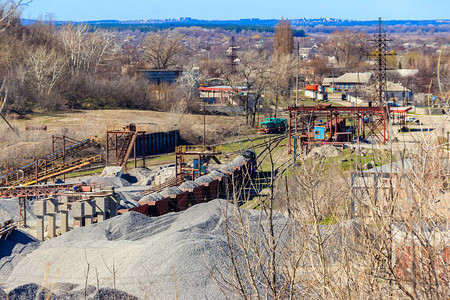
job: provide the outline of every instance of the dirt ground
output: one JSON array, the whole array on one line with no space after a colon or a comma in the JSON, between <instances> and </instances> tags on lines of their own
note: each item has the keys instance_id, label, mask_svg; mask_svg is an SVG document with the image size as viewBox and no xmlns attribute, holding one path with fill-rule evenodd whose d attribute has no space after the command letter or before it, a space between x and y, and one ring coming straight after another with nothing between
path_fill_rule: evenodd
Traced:
<instances>
[{"instance_id":1,"label":"dirt ground","mask_svg":"<svg viewBox=\"0 0 450 300\"><path fill-rule=\"evenodd\" d=\"M0 164L13 161L18 164L50 151L51 143L51 135L65 135L79 140L88 137L96 136L100 142L104 144L107 130L119 129L130 123L135 123L139 130L144 130L148 132L155 132L179 129L183 138L194 144L202 144L203 128L203 115L180 114L165 112L130 110L93 110L91 111L75 111L50 115L35 115L27 119L10 120L11 124L17 129L18 134L13 133L4 122L0 122ZM409 125L411 132L399 132L400 126L396 125L392 126L389 134L394 147L399 150L406 148L413 150L419 141L434 143L438 136L445 137L450 130L450 115L434 116L414 115L423 125ZM230 137L248 134L252 130L244 125L244 118L237 117L206 115L206 144L217 144ZM47 131L25 130L26 126L37 126L47 126Z\"/></svg>"},{"instance_id":2,"label":"dirt ground","mask_svg":"<svg viewBox=\"0 0 450 300\"><path fill-rule=\"evenodd\" d=\"M138 130L144 130L150 133L179 129L182 138L194 144L202 144L203 130L203 115L180 114L165 112L130 110L96 110L88 111L84 110L50 115L37 115L24 119L9 120L13 127L17 128L17 133L12 132L4 121L0 123L0 160L1 164L12 160L25 160L33 158L51 150L51 135L64 135L79 140L84 138L97 136L100 143L105 143L107 130L119 129L130 123L136 124ZM220 143L223 139L248 131L243 118L237 117L206 115L206 144L213 144ZM47 130L26 130L26 126L33 127L47 126Z\"/></svg>"}]
</instances>

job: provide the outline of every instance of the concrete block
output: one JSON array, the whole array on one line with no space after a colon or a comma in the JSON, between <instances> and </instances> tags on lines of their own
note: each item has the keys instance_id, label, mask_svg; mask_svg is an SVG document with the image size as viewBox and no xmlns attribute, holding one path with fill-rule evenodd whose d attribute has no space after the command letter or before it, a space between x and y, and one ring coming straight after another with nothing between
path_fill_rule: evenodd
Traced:
<instances>
[{"instance_id":1,"label":"concrete block","mask_svg":"<svg viewBox=\"0 0 450 300\"><path fill-rule=\"evenodd\" d=\"M93 216L95 212L95 201L93 200L89 200L84 202L84 215L87 216Z\"/></svg>"},{"instance_id":2,"label":"concrete block","mask_svg":"<svg viewBox=\"0 0 450 300\"><path fill-rule=\"evenodd\" d=\"M117 216L118 214L118 210L119 204L118 204L116 199L115 198L110 196L110 197L106 198L108 199L108 208L109 216L112 217Z\"/></svg>"},{"instance_id":3,"label":"concrete block","mask_svg":"<svg viewBox=\"0 0 450 300\"><path fill-rule=\"evenodd\" d=\"M93 219L95 212L95 201L93 200L89 200L84 202L86 204L84 205L85 211L85 226L88 226L93 224Z\"/></svg>"},{"instance_id":4,"label":"concrete block","mask_svg":"<svg viewBox=\"0 0 450 300\"><path fill-rule=\"evenodd\" d=\"M42 216L36 216L36 238L41 241L44 241L44 217Z\"/></svg>"},{"instance_id":5,"label":"concrete block","mask_svg":"<svg viewBox=\"0 0 450 300\"><path fill-rule=\"evenodd\" d=\"M85 210L84 202L75 202L73 203L72 204L72 216L75 218L83 218L85 213L84 208Z\"/></svg>"},{"instance_id":6,"label":"concrete block","mask_svg":"<svg viewBox=\"0 0 450 300\"><path fill-rule=\"evenodd\" d=\"M39 200L34 202L34 212L35 216L42 217L45 215L46 215L46 202L42 200Z\"/></svg>"},{"instance_id":7,"label":"concrete block","mask_svg":"<svg viewBox=\"0 0 450 300\"><path fill-rule=\"evenodd\" d=\"M69 208L69 203L63 203L59 204L58 210L61 211L67 211L71 210Z\"/></svg>"},{"instance_id":8,"label":"concrete block","mask_svg":"<svg viewBox=\"0 0 450 300\"><path fill-rule=\"evenodd\" d=\"M97 216L97 222L101 222L105 220L106 219L106 215L108 208L108 202L106 198L104 197L98 197L96 198L95 199L96 210Z\"/></svg>"},{"instance_id":9,"label":"concrete block","mask_svg":"<svg viewBox=\"0 0 450 300\"><path fill-rule=\"evenodd\" d=\"M56 214L58 211L58 200L53 198L50 198L45 200L46 202L46 213L50 215L51 214Z\"/></svg>"},{"instance_id":10,"label":"concrete block","mask_svg":"<svg viewBox=\"0 0 450 300\"><path fill-rule=\"evenodd\" d=\"M56 237L56 214L50 214L52 215L48 215L48 222L47 229L49 238L53 238Z\"/></svg>"},{"instance_id":11,"label":"concrete block","mask_svg":"<svg viewBox=\"0 0 450 300\"><path fill-rule=\"evenodd\" d=\"M68 232L69 226L68 222L69 218L68 219L69 215L68 210L61 210L60 215L60 221L61 221L60 225L60 229L62 234Z\"/></svg>"}]
</instances>

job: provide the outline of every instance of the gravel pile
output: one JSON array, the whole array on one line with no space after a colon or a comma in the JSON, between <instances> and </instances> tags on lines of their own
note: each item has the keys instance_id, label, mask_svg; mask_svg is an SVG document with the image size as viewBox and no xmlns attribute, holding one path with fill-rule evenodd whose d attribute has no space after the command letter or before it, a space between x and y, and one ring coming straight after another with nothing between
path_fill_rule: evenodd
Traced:
<instances>
[{"instance_id":1,"label":"gravel pile","mask_svg":"<svg viewBox=\"0 0 450 300\"><path fill-rule=\"evenodd\" d=\"M80 177L76 179L71 180L67 180L67 183L91 183L104 184L106 188L107 187L112 187L117 188L130 186L131 184L126 180L122 178L116 177L110 177L92 176L88 176L86 177Z\"/></svg>"},{"instance_id":2,"label":"gravel pile","mask_svg":"<svg viewBox=\"0 0 450 300\"><path fill-rule=\"evenodd\" d=\"M100 176L103 177L121 177L121 176L123 173L123 168L119 166L106 166L103 170Z\"/></svg>"},{"instance_id":3,"label":"gravel pile","mask_svg":"<svg viewBox=\"0 0 450 300\"><path fill-rule=\"evenodd\" d=\"M49 282L55 280L61 287L65 284L74 292L84 289L88 264L90 271L87 285L96 286L97 270L100 287L113 287L113 265L117 272L115 277L117 289L140 298L174 299L177 293L184 299L218 299L222 296L210 274L209 266L213 259L225 259L222 250L226 241L222 228L223 218L221 211L227 203L221 199L205 203L196 205L183 212L166 214L160 217L151 218L135 212L131 212L88 227L79 228L58 237L39 244L33 243L16 247L14 253L0 260L0 280L8 290L32 283L41 285L49 264ZM69 292L60 287L58 294ZM176 284L178 291L173 288Z\"/></svg>"},{"instance_id":4,"label":"gravel pile","mask_svg":"<svg viewBox=\"0 0 450 300\"><path fill-rule=\"evenodd\" d=\"M154 192L154 193L147 195L141 198L139 201L158 201L162 199L164 199L164 195L163 197L160 193Z\"/></svg>"},{"instance_id":5,"label":"gravel pile","mask_svg":"<svg viewBox=\"0 0 450 300\"><path fill-rule=\"evenodd\" d=\"M247 160L241 155L238 156L229 164L234 167L239 167L246 163Z\"/></svg>"},{"instance_id":6,"label":"gravel pile","mask_svg":"<svg viewBox=\"0 0 450 300\"><path fill-rule=\"evenodd\" d=\"M210 176L208 175L204 175L200 177L195 180L195 182L200 184L201 183L209 183L215 180Z\"/></svg>"},{"instance_id":7,"label":"gravel pile","mask_svg":"<svg viewBox=\"0 0 450 300\"><path fill-rule=\"evenodd\" d=\"M225 176L226 175L222 172L218 170L216 170L208 174L211 178L221 178Z\"/></svg>"},{"instance_id":8,"label":"gravel pile","mask_svg":"<svg viewBox=\"0 0 450 300\"><path fill-rule=\"evenodd\" d=\"M140 205L137 201L130 199L128 200L120 200L119 203L120 206L119 209L128 209L140 206Z\"/></svg>"},{"instance_id":9,"label":"gravel pile","mask_svg":"<svg viewBox=\"0 0 450 300\"><path fill-rule=\"evenodd\" d=\"M19 218L19 211L18 207L19 202L18 198L13 198L9 199L0 199L0 213L5 212L17 222ZM27 200L27 205L26 209L27 213L27 220L28 220L32 221L36 219L33 213L33 201Z\"/></svg>"},{"instance_id":10,"label":"gravel pile","mask_svg":"<svg viewBox=\"0 0 450 300\"><path fill-rule=\"evenodd\" d=\"M168 166L166 167L160 167L160 169L159 170L155 172L154 179L158 184L160 184L164 183L175 176L175 166Z\"/></svg>"},{"instance_id":11,"label":"gravel pile","mask_svg":"<svg viewBox=\"0 0 450 300\"><path fill-rule=\"evenodd\" d=\"M333 146L329 145L325 145L318 147L314 147L307 156L308 158L312 158L316 160L328 158L338 156L341 152L341 150Z\"/></svg>"},{"instance_id":12,"label":"gravel pile","mask_svg":"<svg viewBox=\"0 0 450 300\"><path fill-rule=\"evenodd\" d=\"M84 298L84 289L88 265L90 270L87 279L89 299L94 299L98 278L102 293L108 293L113 285L114 278L121 296L115 299L122 299L128 294L141 299L175 299L178 294L181 299L224 299L210 273L212 268L219 267L230 258L224 252L227 248L227 239L223 230L225 221L224 210L233 213L234 207L224 200L214 200L209 202L195 205L185 211L151 218L135 212L130 212L91 226L79 228L53 239L41 243L20 231L13 232L7 241L0 241L0 280L3 288L13 292L11 299L33 299L38 285L43 283L49 265L48 282L57 282L54 291L57 295L53 299L77 299ZM354 231L358 232L358 226L352 221L328 226L322 225L320 229L325 235L330 235L325 246L326 255L333 260L339 260L343 243L347 243L347 233ZM257 210L242 210L241 214L248 217L246 223L253 238L257 243L261 226L267 226L267 218ZM289 231L283 226L290 220L276 212L274 216L276 234ZM311 251L312 258L307 254L305 264L317 263L313 245L305 251ZM5 298L5 294L0 291L0 299ZM230 220L230 227L237 223ZM285 239L281 239L280 248ZM316 230L311 226L312 233Z\"/></svg>"},{"instance_id":13,"label":"gravel pile","mask_svg":"<svg viewBox=\"0 0 450 300\"><path fill-rule=\"evenodd\" d=\"M165 189L164 189L160 194L164 196L175 195L184 193L183 192L180 188L176 187L169 187Z\"/></svg>"},{"instance_id":14,"label":"gravel pile","mask_svg":"<svg viewBox=\"0 0 450 300\"><path fill-rule=\"evenodd\" d=\"M230 173L234 172L234 167L230 164L232 163L228 164L224 166L220 169L220 171L226 173Z\"/></svg>"},{"instance_id":15,"label":"gravel pile","mask_svg":"<svg viewBox=\"0 0 450 300\"><path fill-rule=\"evenodd\" d=\"M199 187L199 184L195 183L197 182L191 181L186 181L182 183L179 187L181 189L193 189Z\"/></svg>"},{"instance_id":16,"label":"gravel pile","mask_svg":"<svg viewBox=\"0 0 450 300\"><path fill-rule=\"evenodd\" d=\"M145 186L147 185L151 185L154 179L156 171L146 168L137 168L129 171L129 172L125 175L134 177L135 181L134 184L139 185Z\"/></svg>"}]
</instances>

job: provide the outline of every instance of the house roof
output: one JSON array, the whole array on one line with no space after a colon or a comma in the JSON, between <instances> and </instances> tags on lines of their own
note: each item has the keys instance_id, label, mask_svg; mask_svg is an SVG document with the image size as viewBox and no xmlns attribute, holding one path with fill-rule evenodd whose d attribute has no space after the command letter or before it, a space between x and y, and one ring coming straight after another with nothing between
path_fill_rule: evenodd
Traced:
<instances>
[{"instance_id":1,"label":"house roof","mask_svg":"<svg viewBox=\"0 0 450 300\"><path fill-rule=\"evenodd\" d=\"M301 56L302 54L305 55L309 55L312 50L312 48L300 48L299 47L298 52Z\"/></svg>"},{"instance_id":2,"label":"house roof","mask_svg":"<svg viewBox=\"0 0 450 300\"><path fill-rule=\"evenodd\" d=\"M390 112L393 113L405 113L411 110L413 108L411 107L389 107Z\"/></svg>"},{"instance_id":3,"label":"house roof","mask_svg":"<svg viewBox=\"0 0 450 300\"><path fill-rule=\"evenodd\" d=\"M403 172L407 172L412 169L412 161L409 159L404 159L406 160L402 160L376 167L363 171L363 173L369 173L386 174L390 174L391 172L395 174Z\"/></svg>"},{"instance_id":4,"label":"house roof","mask_svg":"<svg viewBox=\"0 0 450 300\"><path fill-rule=\"evenodd\" d=\"M399 69L395 70L388 70L385 72L389 75L396 75L402 77L408 77L417 75L419 71L418 69Z\"/></svg>"},{"instance_id":5,"label":"house roof","mask_svg":"<svg viewBox=\"0 0 450 300\"><path fill-rule=\"evenodd\" d=\"M403 86L399 83L396 83L388 81L386 84L386 91L389 92L411 92L411 90Z\"/></svg>"},{"instance_id":6,"label":"house roof","mask_svg":"<svg viewBox=\"0 0 450 300\"><path fill-rule=\"evenodd\" d=\"M333 78L324 78L322 84L323 85L331 85L333 82ZM335 77L334 79L336 79Z\"/></svg>"},{"instance_id":7,"label":"house roof","mask_svg":"<svg viewBox=\"0 0 450 300\"><path fill-rule=\"evenodd\" d=\"M201 87L200 86L199 91L207 91L218 92L222 91L229 92L235 92L236 90L239 92L247 90L247 88L243 86L239 86L235 87L234 88L230 86L223 85L221 86L217 86Z\"/></svg>"},{"instance_id":8,"label":"house roof","mask_svg":"<svg viewBox=\"0 0 450 300\"><path fill-rule=\"evenodd\" d=\"M336 83L357 83L368 84L370 80L372 74L370 72L358 73L360 72L356 73L347 73L334 79L335 84Z\"/></svg>"}]
</instances>

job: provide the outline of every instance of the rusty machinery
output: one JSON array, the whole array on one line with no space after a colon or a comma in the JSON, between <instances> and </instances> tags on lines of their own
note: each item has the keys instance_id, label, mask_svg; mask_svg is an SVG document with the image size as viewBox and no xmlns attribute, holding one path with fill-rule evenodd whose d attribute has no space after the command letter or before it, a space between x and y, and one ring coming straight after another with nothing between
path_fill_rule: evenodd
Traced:
<instances>
[{"instance_id":1,"label":"rusty machinery","mask_svg":"<svg viewBox=\"0 0 450 300\"><path fill-rule=\"evenodd\" d=\"M106 148L106 164L108 165L110 158L110 152L113 151L114 155L114 165L119 166L126 168L127 161L134 148L134 166L137 167L137 140L138 136L144 136L146 132L144 131L138 131L135 124L131 123L131 124L125 126L120 130L113 130L107 131ZM145 144L143 148L143 165L145 168ZM145 139L142 139L144 142L145 143Z\"/></svg>"},{"instance_id":2,"label":"rusty machinery","mask_svg":"<svg viewBox=\"0 0 450 300\"><path fill-rule=\"evenodd\" d=\"M343 145L347 142L352 142L354 136L365 139L370 136L375 136L383 143L389 140L389 135L386 129L386 125L388 121L389 112L387 107L334 107L330 104L323 104L316 106L291 106L284 110L288 115L288 134L289 138L288 143L288 152L291 152L291 140L292 136L300 139L301 147L304 151L307 146L328 144L339 145ZM351 126L347 126L347 122L351 122Z\"/></svg>"},{"instance_id":3,"label":"rusty machinery","mask_svg":"<svg viewBox=\"0 0 450 300\"><path fill-rule=\"evenodd\" d=\"M217 159L217 155L222 153L218 147L212 146L180 146L176 148L175 158L176 177L179 178L189 177L192 181L196 178L206 174L206 166L211 159L220 164L221 162ZM193 157L193 161L192 165L186 164L186 157Z\"/></svg>"},{"instance_id":4,"label":"rusty machinery","mask_svg":"<svg viewBox=\"0 0 450 300\"><path fill-rule=\"evenodd\" d=\"M93 141L90 139L86 139L79 141L63 136L62 137L52 136L52 152L36 159L29 163L23 166L13 170L6 170L0 177L0 186L12 188L18 186L25 186L37 184L78 169L91 164L101 161L101 156L99 155L88 156L80 158L73 158L74 155L93 145ZM55 145L58 140L63 142L62 148L55 148Z\"/></svg>"},{"instance_id":5,"label":"rusty machinery","mask_svg":"<svg viewBox=\"0 0 450 300\"><path fill-rule=\"evenodd\" d=\"M19 226L22 221L26 226L26 201L27 197L33 197L55 195L64 191L73 191L74 185L61 184L41 185L39 183L45 183L49 180L92 164L101 161L101 155L96 155L78 158L72 157L94 144L92 139L85 139L78 141L65 136L52 136L52 152L41 157L23 166L13 170L6 170L0 177L0 197L8 198L19 197ZM59 143L63 144L58 147Z\"/></svg>"}]
</instances>

